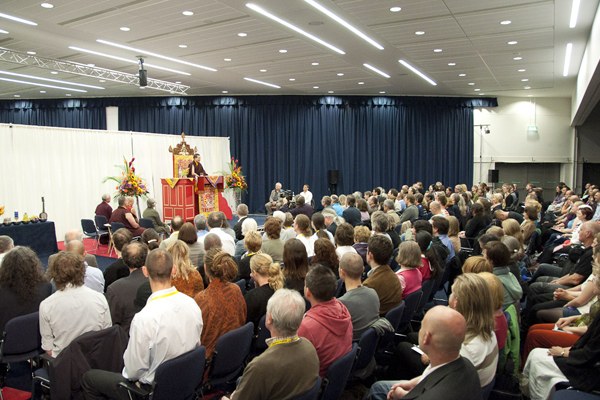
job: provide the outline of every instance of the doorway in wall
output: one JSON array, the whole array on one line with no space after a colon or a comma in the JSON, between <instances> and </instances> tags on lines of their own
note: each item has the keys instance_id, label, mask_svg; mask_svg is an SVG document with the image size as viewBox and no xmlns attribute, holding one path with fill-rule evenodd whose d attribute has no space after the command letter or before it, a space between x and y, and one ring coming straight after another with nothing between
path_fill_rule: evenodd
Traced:
<instances>
[{"instance_id":1,"label":"doorway in wall","mask_svg":"<svg viewBox=\"0 0 600 400\"><path fill-rule=\"evenodd\" d=\"M544 189L543 196L545 201L551 200L554 196L556 186L560 180L560 163L501 163L497 162L494 167L499 170L499 182L495 187L501 187L503 183L512 183L517 185L520 201L525 200L525 185L530 182L536 186Z\"/></svg>"}]
</instances>

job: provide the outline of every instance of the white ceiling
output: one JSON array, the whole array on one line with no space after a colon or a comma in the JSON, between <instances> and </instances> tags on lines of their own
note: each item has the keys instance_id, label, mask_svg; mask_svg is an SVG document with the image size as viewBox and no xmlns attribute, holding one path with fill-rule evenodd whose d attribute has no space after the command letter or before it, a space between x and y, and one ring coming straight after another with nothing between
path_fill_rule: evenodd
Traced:
<instances>
[{"instance_id":1,"label":"white ceiling","mask_svg":"<svg viewBox=\"0 0 600 400\"><path fill-rule=\"evenodd\" d=\"M341 55L290 30L247 8L242 0L49 0L55 8L47 9L40 6L42 0L0 0L0 12L35 21L36 27L0 18L0 29L10 32L0 35L0 47L20 52L35 51L37 56L86 64L133 74L137 73L137 65L71 50L70 45L135 60L139 53L97 43L98 38L218 69L212 72L143 54L146 62L187 72L189 77L147 67L148 77L188 85L187 95L260 94L342 94L375 95L384 92L389 95L497 96L501 95L571 97L575 84L575 79L599 0L582 0L577 27L568 29L572 0L317 0L384 46L384 50L377 49L301 0L254 0L255 4L344 50L346 54ZM101 86L106 90L88 89L86 93L70 93L75 97L169 95L165 92L110 81L99 83L98 78L80 76L62 72L54 76L46 69L0 61L0 70ZM0 81L0 99L65 97L68 91ZM402 57L438 83L432 86L398 63ZM562 75L566 42L573 42L573 55L568 78ZM362 63L369 63L391 75L388 80L365 68ZM246 81L245 76L282 86L279 90ZM401 12L389 12L392 6L401 6ZM183 16L183 10L194 11L194 16ZM500 25L501 20L513 21L508 25ZM247 32L247 37L238 37L239 32ZM425 31L424 35L415 35L415 31ZM119 27L130 27L125 33Z\"/></svg>"}]
</instances>

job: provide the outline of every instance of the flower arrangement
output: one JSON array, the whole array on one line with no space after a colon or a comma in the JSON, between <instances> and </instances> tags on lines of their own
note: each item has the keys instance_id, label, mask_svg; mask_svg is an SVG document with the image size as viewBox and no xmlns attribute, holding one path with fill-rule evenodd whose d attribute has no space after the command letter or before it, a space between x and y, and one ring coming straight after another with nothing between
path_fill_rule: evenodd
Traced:
<instances>
[{"instance_id":1,"label":"flower arrangement","mask_svg":"<svg viewBox=\"0 0 600 400\"><path fill-rule=\"evenodd\" d=\"M242 167L238 164L238 160L232 157L230 162L228 164L230 169L229 173L225 178L225 182L228 188L231 188L239 192L243 191L247 191L248 187L246 180L242 172Z\"/></svg>"},{"instance_id":2,"label":"flower arrangement","mask_svg":"<svg viewBox=\"0 0 600 400\"><path fill-rule=\"evenodd\" d=\"M142 178L135 174L135 168L133 165L135 158L133 158L128 162L124 157L124 165L119 167L122 169L121 176L107 177L104 182L111 180L117 183L115 197L117 198L121 196L144 197L149 193L146 184Z\"/></svg>"}]
</instances>

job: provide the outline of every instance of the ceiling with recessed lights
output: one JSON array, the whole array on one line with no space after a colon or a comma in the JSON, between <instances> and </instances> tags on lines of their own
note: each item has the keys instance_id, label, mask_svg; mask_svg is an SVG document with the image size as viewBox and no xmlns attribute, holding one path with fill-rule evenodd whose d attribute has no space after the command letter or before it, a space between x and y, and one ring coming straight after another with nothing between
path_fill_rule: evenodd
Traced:
<instances>
[{"instance_id":1,"label":"ceiling with recessed lights","mask_svg":"<svg viewBox=\"0 0 600 400\"><path fill-rule=\"evenodd\" d=\"M0 4L0 99L23 98L89 97L186 95L256 94L425 95L570 97L599 0L582 0L573 23L572 0L252 0L50 0L46 2L25 0L3 0ZM140 56L143 60L149 82L147 88L138 87L137 76ZM565 54L571 52L569 61L565 66Z\"/></svg>"}]
</instances>

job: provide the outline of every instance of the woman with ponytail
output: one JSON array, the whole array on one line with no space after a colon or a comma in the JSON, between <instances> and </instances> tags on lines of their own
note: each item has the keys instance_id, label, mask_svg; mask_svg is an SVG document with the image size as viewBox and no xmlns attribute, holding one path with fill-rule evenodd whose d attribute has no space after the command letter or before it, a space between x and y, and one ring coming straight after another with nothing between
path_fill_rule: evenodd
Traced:
<instances>
[{"instance_id":1,"label":"woman with ponytail","mask_svg":"<svg viewBox=\"0 0 600 400\"><path fill-rule=\"evenodd\" d=\"M250 263L251 272L250 276L254 280L256 288L247 292L244 297L247 308L247 322L253 322L256 329L260 320L266 313L267 302L276 290L283 288L284 284L284 277L280 267L279 263L274 263L271 256L262 252L253 256Z\"/></svg>"}]
</instances>

